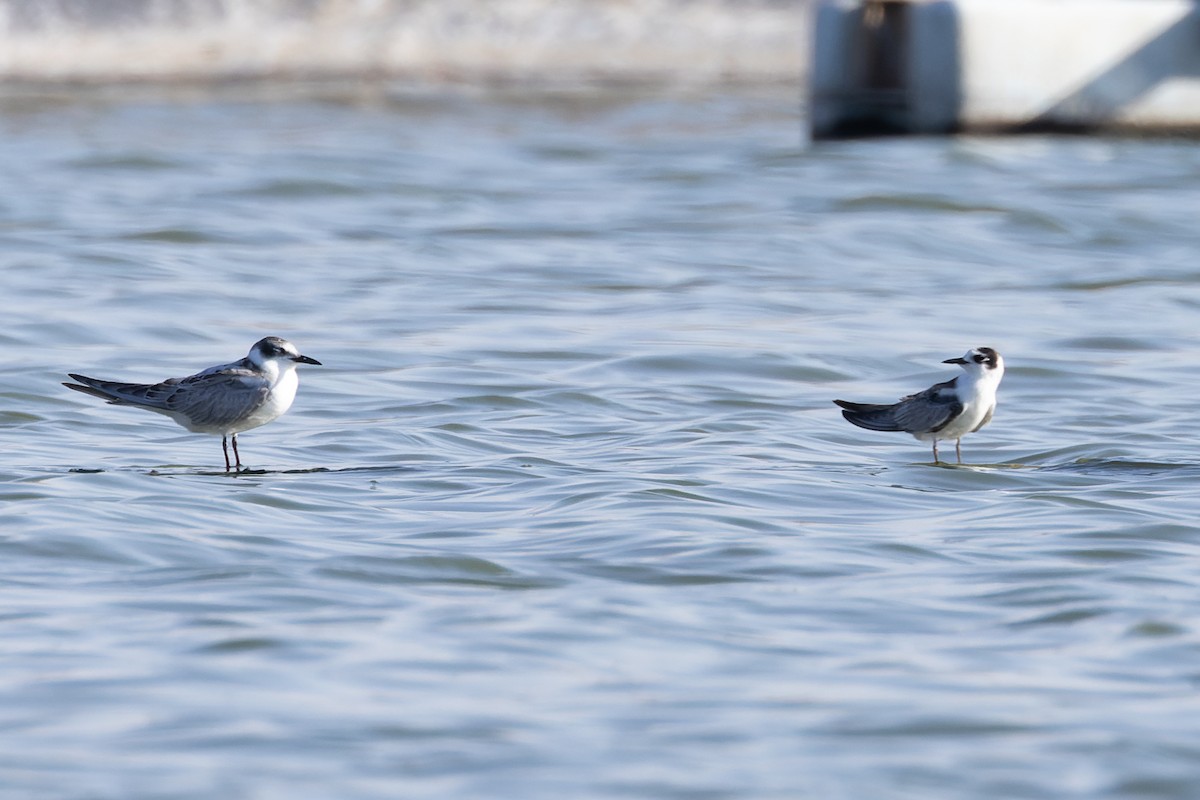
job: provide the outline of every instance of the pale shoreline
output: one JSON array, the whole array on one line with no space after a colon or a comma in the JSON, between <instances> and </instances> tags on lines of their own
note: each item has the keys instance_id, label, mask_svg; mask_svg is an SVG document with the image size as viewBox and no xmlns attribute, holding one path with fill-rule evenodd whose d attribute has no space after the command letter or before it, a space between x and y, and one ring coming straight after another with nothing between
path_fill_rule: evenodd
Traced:
<instances>
[{"instance_id":1,"label":"pale shoreline","mask_svg":"<svg viewBox=\"0 0 1200 800\"><path fill-rule=\"evenodd\" d=\"M91 8L92 18L54 16L53 10L28 18L0 14L0 80L34 82L204 81L346 77L399 79L433 83L505 81L562 84L614 81L697 84L797 81L805 73L808 2L728 1L687 2L572 0L551 3L534 0L449 0L440 3L312 4L247 3L234 12L181 0L166 15L149 5L118 20L105 19L100 8Z\"/></svg>"}]
</instances>

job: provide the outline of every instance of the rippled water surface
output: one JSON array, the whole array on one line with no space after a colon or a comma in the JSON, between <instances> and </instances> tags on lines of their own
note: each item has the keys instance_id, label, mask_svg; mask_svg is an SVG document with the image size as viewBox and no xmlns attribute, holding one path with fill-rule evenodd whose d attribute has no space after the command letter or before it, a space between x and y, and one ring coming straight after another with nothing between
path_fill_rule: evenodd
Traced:
<instances>
[{"instance_id":1,"label":"rippled water surface","mask_svg":"<svg viewBox=\"0 0 1200 800\"><path fill-rule=\"evenodd\" d=\"M0 237L1 449L0 778L7 798L168 798L1195 798L1200 779L1200 445L1194 418L1200 387L1199 148L1192 142L1082 138L918 139L805 144L795 91L764 89L695 92L360 91L276 86L220 91L11 92L0 101ZM239 437L247 474L223 475L219 441L61 388L66 371L150 381L238 358L265 334L285 335L325 366L303 368L299 397L287 417ZM965 466L933 466L926 444L845 424L830 399L890 400L953 374L943 360L985 343L1001 350L1010 365L993 424L964 440Z\"/></svg>"}]
</instances>

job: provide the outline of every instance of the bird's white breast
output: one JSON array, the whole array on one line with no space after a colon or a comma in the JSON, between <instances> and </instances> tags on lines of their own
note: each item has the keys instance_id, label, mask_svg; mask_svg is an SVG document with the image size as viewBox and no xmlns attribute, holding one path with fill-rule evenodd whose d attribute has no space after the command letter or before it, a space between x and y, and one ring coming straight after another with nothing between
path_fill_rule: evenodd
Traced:
<instances>
[{"instance_id":1,"label":"bird's white breast","mask_svg":"<svg viewBox=\"0 0 1200 800\"><path fill-rule=\"evenodd\" d=\"M276 419L288 410L294 401L298 386L298 376L294 367L281 370L266 398L264 403L242 422L238 424L237 429L232 433L237 433L263 425Z\"/></svg>"},{"instance_id":2,"label":"bird's white breast","mask_svg":"<svg viewBox=\"0 0 1200 800\"><path fill-rule=\"evenodd\" d=\"M959 401L963 406L963 411L940 430L917 438L945 440L958 439L974 430L993 412L996 401L996 393L1002 372L998 370L991 370L976 376L961 376L956 386Z\"/></svg>"}]
</instances>

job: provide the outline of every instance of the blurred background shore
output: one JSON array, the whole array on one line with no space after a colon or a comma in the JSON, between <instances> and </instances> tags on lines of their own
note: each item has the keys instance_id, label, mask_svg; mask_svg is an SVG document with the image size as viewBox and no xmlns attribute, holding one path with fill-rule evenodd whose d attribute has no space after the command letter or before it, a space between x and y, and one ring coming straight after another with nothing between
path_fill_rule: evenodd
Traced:
<instances>
[{"instance_id":1,"label":"blurred background shore","mask_svg":"<svg viewBox=\"0 0 1200 800\"><path fill-rule=\"evenodd\" d=\"M0 80L11 82L214 81L272 78L385 78L432 82L518 81L550 84L608 82L702 83L791 82L803 74L808 2L778 0L240 0L6 0L0 3Z\"/></svg>"}]
</instances>

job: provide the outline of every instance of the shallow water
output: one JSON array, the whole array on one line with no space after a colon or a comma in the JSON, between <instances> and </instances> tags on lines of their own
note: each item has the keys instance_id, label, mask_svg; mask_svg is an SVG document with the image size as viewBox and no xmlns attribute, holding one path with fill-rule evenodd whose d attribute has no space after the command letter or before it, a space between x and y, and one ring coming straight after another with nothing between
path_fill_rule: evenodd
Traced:
<instances>
[{"instance_id":1,"label":"shallow water","mask_svg":"<svg viewBox=\"0 0 1200 800\"><path fill-rule=\"evenodd\" d=\"M8 93L1 101L0 296L5 357L0 378L0 551L3 561L0 783L7 797L70 798L1191 798L1200 777L1198 452L1196 208L1200 206L1200 149L1192 142L1082 138L918 139L805 144L794 94L785 90L490 92L263 86L228 89ZM248 473L223 475L219 443L151 415L108 406L60 387L67 371L131 380L154 380L237 358L263 334L283 334L325 365L303 369L297 403L285 418L239 437ZM941 361L982 343L1001 349L1010 365L993 424L964 440L965 466L932 466L927 444L846 425L830 399L890 400L953 374Z\"/></svg>"}]
</instances>

